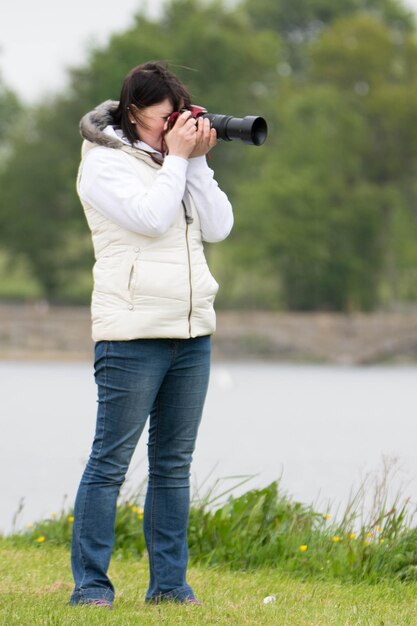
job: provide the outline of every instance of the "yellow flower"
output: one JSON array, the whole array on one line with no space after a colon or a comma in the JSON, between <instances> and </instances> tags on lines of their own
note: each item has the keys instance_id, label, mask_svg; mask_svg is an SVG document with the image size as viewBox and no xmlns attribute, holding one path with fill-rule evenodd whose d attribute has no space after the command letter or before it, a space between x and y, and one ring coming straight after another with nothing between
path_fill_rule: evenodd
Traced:
<instances>
[{"instance_id":1,"label":"yellow flower","mask_svg":"<svg viewBox=\"0 0 417 626\"><path fill-rule=\"evenodd\" d=\"M139 508L137 506L133 506L131 507L133 512L136 513L140 512L139 511Z\"/></svg>"},{"instance_id":2,"label":"yellow flower","mask_svg":"<svg viewBox=\"0 0 417 626\"><path fill-rule=\"evenodd\" d=\"M325 519L326 521L331 519L331 515L330 514L326 514L324 517L324 521Z\"/></svg>"},{"instance_id":3,"label":"yellow flower","mask_svg":"<svg viewBox=\"0 0 417 626\"><path fill-rule=\"evenodd\" d=\"M55 519L56 517L56 512L52 512L50 516L51 516L52 519Z\"/></svg>"},{"instance_id":4,"label":"yellow flower","mask_svg":"<svg viewBox=\"0 0 417 626\"><path fill-rule=\"evenodd\" d=\"M333 542L336 543L340 542L340 537L336 536L335 535L332 539Z\"/></svg>"},{"instance_id":5,"label":"yellow flower","mask_svg":"<svg viewBox=\"0 0 417 626\"><path fill-rule=\"evenodd\" d=\"M71 523L75 522L74 521L74 516L70 515L69 517L68 515L68 521Z\"/></svg>"},{"instance_id":6,"label":"yellow flower","mask_svg":"<svg viewBox=\"0 0 417 626\"><path fill-rule=\"evenodd\" d=\"M352 532L352 534L351 532L348 536L349 539L356 539L356 534Z\"/></svg>"},{"instance_id":7,"label":"yellow flower","mask_svg":"<svg viewBox=\"0 0 417 626\"><path fill-rule=\"evenodd\" d=\"M39 543L41 543L45 542L45 538L44 536L40 536L35 540Z\"/></svg>"},{"instance_id":8,"label":"yellow flower","mask_svg":"<svg viewBox=\"0 0 417 626\"><path fill-rule=\"evenodd\" d=\"M380 527L376 527L375 531L376 530L378 532L382 532L383 529Z\"/></svg>"},{"instance_id":9,"label":"yellow flower","mask_svg":"<svg viewBox=\"0 0 417 626\"><path fill-rule=\"evenodd\" d=\"M370 538L371 536L372 538L373 534L372 532L368 532L366 536Z\"/></svg>"},{"instance_id":10,"label":"yellow flower","mask_svg":"<svg viewBox=\"0 0 417 626\"><path fill-rule=\"evenodd\" d=\"M385 539L381 538L379 542L381 544L383 544L385 541Z\"/></svg>"},{"instance_id":11,"label":"yellow flower","mask_svg":"<svg viewBox=\"0 0 417 626\"><path fill-rule=\"evenodd\" d=\"M306 545L301 545L300 544L299 549L302 552L306 552L308 550L308 546Z\"/></svg>"},{"instance_id":12,"label":"yellow flower","mask_svg":"<svg viewBox=\"0 0 417 626\"><path fill-rule=\"evenodd\" d=\"M139 521L142 521L144 516L144 510L139 508L137 517Z\"/></svg>"}]
</instances>

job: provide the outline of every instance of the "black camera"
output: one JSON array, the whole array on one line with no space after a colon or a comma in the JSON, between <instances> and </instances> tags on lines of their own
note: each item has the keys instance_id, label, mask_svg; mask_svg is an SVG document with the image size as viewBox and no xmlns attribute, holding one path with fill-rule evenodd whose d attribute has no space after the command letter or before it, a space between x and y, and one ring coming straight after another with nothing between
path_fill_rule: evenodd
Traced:
<instances>
[{"instance_id":1,"label":"black camera","mask_svg":"<svg viewBox=\"0 0 417 626\"><path fill-rule=\"evenodd\" d=\"M212 127L216 130L218 139L226 141L239 140L247 144L259 146L263 144L267 137L267 124L264 118L257 116L246 116L243 118L236 118L232 116L208 113L205 108L195 105L191 105L190 108L184 110L189 110L193 118L203 117L209 119ZM172 113L168 120L168 128L172 128L177 118L182 111Z\"/></svg>"}]
</instances>

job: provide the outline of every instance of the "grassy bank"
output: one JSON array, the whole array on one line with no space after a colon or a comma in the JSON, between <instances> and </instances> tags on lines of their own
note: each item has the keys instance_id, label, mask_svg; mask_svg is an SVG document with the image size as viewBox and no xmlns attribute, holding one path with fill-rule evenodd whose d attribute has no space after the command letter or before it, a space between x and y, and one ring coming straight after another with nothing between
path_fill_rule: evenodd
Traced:
<instances>
[{"instance_id":1,"label":"grassy bank","mask_svg":"<svg viewBox=\"0 0 417 626\"><path fill-rule=\"evenodd\" d=\"M111 575L117 589L117 599L113 611L86 607L69 608L67 604L72 585L68 549L39 544L35 547L16 547L9 539L0 540L0 624L6 626L65 626L104 625L131 626L135 624L201 626L214 625L235 626L337 626L396 626L417 624L417 584L394 581L381 583L377 585L344 583L335 581L301 580L274 568L235 572L223 567L192 566L189 572L189 580L205 606L199 607L170 606L156 607L146 606L143 601L147 580L147 559L112 559ZM264 604L264 597L274 595L276 602Z\"/></svg>"},{"instance_id":2,"label":"grassy bank","mask_svg":"<svg viewBox=\"0 0 417 626\"><path fill-rule=\"evenodd\" d=\"M68 607L68 601L72 588L69 547L74 516L69 509L38 522L7 538L0 539L0 625L9 626L107 625L128 626L139 624L253 626L271 625L304 626L397 626L417 624L417 530L413 524L413 509L398 495L391 501L388 497L389 467L385 466L385 471L371 493L365 482L339 520L293 500L281 491L277 481L262 489L249 490L240 496L233 496L234 489L245 481L217 495L215 486L201 499L193 502L190 513L189 542L191 562L189 580L197 595L204 603L203 607L169 605L150 607L143 602L148 578L146 553L142 525L143 486L119 502L116 523L116 544L110 574L117 591L114 611L90 607ZM360 515L365 495L372 495L374 505L365 519ZM273 601L265 603L265 597L273 597Z\"/></svg>"},{"instance_id":3,"label":"grassy bank","mask_svg":"<svg viewBox=\"0 0 417 626\"><path fill-rule=\"evenodd\" d=\"M227 567L232 571L250 571L278 566L281 571L304 579L335 580L340 582L376 584L386 580L417 582L417 529L414 524L414 507L399 495L390 500L387 495L389 470L386 466L382 479L374 485L373 506L366 517L363 516L364 498L370 495L368 484L364 483L338 519L294 500L280 490L279 483L274 482L262 489L252 489L239 496L232 495L235 486L216 496L212 489L203 499L193 501L191 506L188 538L190 558L193 564L214 567ZM141 559L146 553L142 522L144 485L135 493L120 501L117 508L115 555L121 559ZM61 546L69 550L74 519L72 510L64 510L60 513L39 521L9 538L10 544L17 548L51 546Z\"/></svg>"}]
</instances>

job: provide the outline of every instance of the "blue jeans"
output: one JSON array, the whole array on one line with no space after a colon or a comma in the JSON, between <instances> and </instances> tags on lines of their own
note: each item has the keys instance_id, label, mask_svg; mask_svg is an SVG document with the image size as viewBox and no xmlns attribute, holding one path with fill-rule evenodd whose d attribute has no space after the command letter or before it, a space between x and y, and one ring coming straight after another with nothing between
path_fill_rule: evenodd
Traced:
<instances>
[{"instance_id":1,"label":"blue jeans","mask_svg":"<svg viewBox=\"0 0 417 626\"><path fill-rule=\"evenodd\" d=\"M149 470L148 485L144 508L144 533L149 556L150 580L145 600L150 602L165 599L180 601L194 597L192 589L185 580L188 558L187 534L190 497L189 480L191 463L209 380L211 344L210 336L186 340L164 339L141 339L130 341L102 341L95 345L95 376L98 389L98 407L96 431L91 453L79 487L75 503L71 562L75 584L70 604L78 604L100 599L112 601L114 597L114 588L107 574L114 542L114 531L117 499L131 459L148 417L150 415L148 447Z\"/></svg>"}]
</instances>

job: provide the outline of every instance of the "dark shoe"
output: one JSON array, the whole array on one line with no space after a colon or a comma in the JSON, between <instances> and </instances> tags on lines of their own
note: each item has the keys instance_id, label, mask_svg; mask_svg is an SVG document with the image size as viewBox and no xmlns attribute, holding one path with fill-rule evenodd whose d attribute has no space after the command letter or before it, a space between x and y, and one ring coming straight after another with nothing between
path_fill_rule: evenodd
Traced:
<instances>
[{"instance_id":1,"label":"dark shoe","mask_svg":"<svg viewBox=\"0 0 417 626\"><path fill-rule=\"evenodd\" d=\"M112 602L109 601L104 599L92 599L83 603L84 605L101 607L104 608L112 609Z\"/></svg>"},{"instance_id":2,"label":"dark shoe","mask_svg":"<svg viewBox=\"0 0 417 626\"><path fill-rule=\"evenodd\" d=\"M183 600L184 605L185 604L190 604L198 606L203 606L203 603L199 601L196 598L190 597Z\"/></svg>"},{"instance_id":3,"label":"dark shoe","mask_svg":"<svg viewBox=\"0 0 417 626\"><path fill-rule=\"evenodd\" d=\"M198 606L202 606L203 603L197 600L196 598L192 597L183 598L181 599L170 596L156 596L156 597L145 599L145 603L157 605L165 603L182 604L190 604Z\"/></svg>"}]
</instances>

